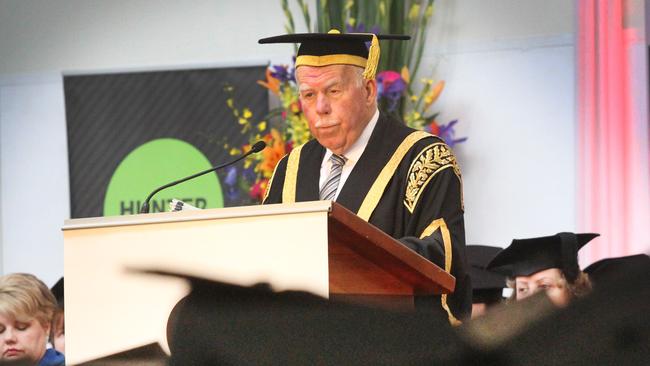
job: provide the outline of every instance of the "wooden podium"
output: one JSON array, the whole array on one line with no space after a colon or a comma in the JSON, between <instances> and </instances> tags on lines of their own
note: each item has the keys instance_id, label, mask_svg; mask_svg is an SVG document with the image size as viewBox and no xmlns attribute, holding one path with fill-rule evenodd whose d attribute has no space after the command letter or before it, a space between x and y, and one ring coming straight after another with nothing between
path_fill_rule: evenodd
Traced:
<instances>
[{"instance_id":1,"label":"wooden podium","mask_svg":"<svg viewBox=\"0 0 650 366\"><path fill-rule=\"evenodd\" d=\"M133 273L127 269L153 269L186 274L246 286L261 282L269 283L275 290L304 290L323 296L390 306L412 306L412 295L451 293L456 282L452 276L331 200L289 204L241 207L182 212L66 220L63 227L66 318L66 360L68 364L75 364L154 342L167 347L165 336L167 320L173 307L189 290L189 284L182 279Z\"/></svg>"}]
</instances>

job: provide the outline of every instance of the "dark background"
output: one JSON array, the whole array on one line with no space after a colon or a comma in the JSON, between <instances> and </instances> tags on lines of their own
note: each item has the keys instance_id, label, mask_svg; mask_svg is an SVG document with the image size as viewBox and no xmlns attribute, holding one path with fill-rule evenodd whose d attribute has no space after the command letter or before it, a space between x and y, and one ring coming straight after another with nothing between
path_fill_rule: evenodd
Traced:
<instances>
[{"instance_id":1,"label":"dark background","mask_svg":"<svg viewBox=\"0 0 650 366\"><path fill-rule=\"evenodd\" d=\"M104 197L112 175L119 164L132 150L149 141L160 138L176 138L189 142L202 152L214 166L233 159L223 147L223 142L228 141L233 147L248 142L246 136L240 133L241 127L226 104L229 95L223 90L226 85L234 86L235 102L238 108L248 107L253 113L254 119L259 119L268 113L268 92L255 82L264 79L266 66L243 67L86 75L64 76L64 83L68 144L71 206L71 218L103 216ZM222 182L224 172L219 173Z\"/></svg>"}]
</instances>

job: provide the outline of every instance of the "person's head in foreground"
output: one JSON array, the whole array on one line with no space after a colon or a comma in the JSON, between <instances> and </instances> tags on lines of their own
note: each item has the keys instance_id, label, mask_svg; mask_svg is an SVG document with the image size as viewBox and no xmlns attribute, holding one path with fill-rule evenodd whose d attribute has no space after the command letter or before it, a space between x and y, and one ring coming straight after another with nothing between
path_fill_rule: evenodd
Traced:
<instances>
[{"instance_id":1,"label":"person's head in foreground","mask_svg":"<svg viewBox=\"0 0 650 366\"><path fill-rule=\"evenodd\" d=\"M377 86L375 75L379 58L379 39L408 39L408 36L360 34L342 34L335 29L327 33L291 34L261 39L258 43L301 43L296 58L296 76L302 109L307 120L312 134L322 145L336 154L343 154L355 143L377 110ZM365 44L369 42L370 48Z\"/></svg>"},{"instance_id":2,"label":"person's head in foreground","mask_svg":"<svg viewBox=\"0 0 650 366\"><path fill-rule=\"evenodd\" d=\"M487 268L504 275L508 277L508 286L514 289L514 299L520 300L528 297L543 290L556 306L566 306L575 297L583 296L591 290L591 286L588 276L579 269L577 251L599 234L578 234L563 232L552 236L524 239L514 239L510 245L501 252L488 264Z\"/></svg>"},{"instance_id":3,"label":"person's head in foreground","mask_svg":"<svg viewBox=\"0 0 650 366\"><path fill-rule=\"evenodd\" d=\"M16 273L0 276L0 363L7 363L25 365L36 365L46 356L46 347L53 315L57 307L56 301L53 295L45 284L34 276L29 274Z\"/></svg>"}]
</instances>

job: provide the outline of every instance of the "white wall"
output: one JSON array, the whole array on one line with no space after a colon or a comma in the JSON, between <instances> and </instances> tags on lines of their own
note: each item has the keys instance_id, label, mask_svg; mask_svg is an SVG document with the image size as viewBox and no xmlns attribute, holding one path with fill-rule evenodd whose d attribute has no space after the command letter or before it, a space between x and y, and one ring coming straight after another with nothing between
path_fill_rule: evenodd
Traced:
<instances>
[{"instance_id":1,"label":"white wall","mask_svg":"<svg viewBox=\"0 0 650 366\"><path fill-rule=\"evenodd\" d=\"M2 226L2 269L3 273L18 272L35 273L51 286L62 275L63 261L63 243L60 231L62 220L69 216L69 207L67 155L64 102L62 83L59 77L47 82L43 81L37 84L3 85L0 89L0 175L2 182L0 193L2 200L1 210Z\"/></svg>"},{"instance_id":2,"label":"white wall","mask_svg":"<svg viewBox=\"0 0 650 366\"><path fill-rule=\"evenodd\" d=\"M437 103L441 112L440 123L459 118L457 136L470 136L467 142L456 149L464 176L467 244L507 246L512 239L553 234L559 231L574 231L576 224L575 191L576 187L575 124L575 9L573 3L565 0L539 1L504 0L498 1L464 0L455 2L439 1L434 14L433 26L428 36L431 44L426 55L426 62L435 68L435 75L446 81L446 89Z\"/></svg>"},{"instance_id":3,"label":"white wall","mask_svg":"<svg viewBox=\"0 0 650 366\"><path fill-rule=\"evenodd\" d=\"M189 1L118 0L110 1L86 0L0 0L0 243L3 273L21 270L35 273L51 284L62 272L60 226L69 213L64 112L60 72L200 66L208 64L237 64L263 61L290 62L291 45L257 45L257 38L283 33L284 19L279 0L213 0ZM464 175L468 243L506 245L513 238L575 229L574 43L574 8L570 1L504 0L438 0L422 71L435 69L435 76L447 80L447 88L437 104L444 120L459 118L458 134L471 138L456 149ZM47 181L49 186L35 185L38 180ZM38 163L43 169L31 169Z\"/></svg>"},{"instance_id":4,"label":"white wall","mask_svg":"<svg viewBox=\"0 0 650 366\"><path fill-rule=\"evenodd\" d=\"M468 141L457 149L465 183L467 243L506 246L514 236L519 238L554 234L558 231L575 231L575 155L573 59L574 51L572 44L559 44L554 46L525 49L507 49L475 52L469 51L445 55L437 70L450 82L440 101L443 110L441 122L459 118L459 136L469 136Z\"/></svg>"}]
</instances>

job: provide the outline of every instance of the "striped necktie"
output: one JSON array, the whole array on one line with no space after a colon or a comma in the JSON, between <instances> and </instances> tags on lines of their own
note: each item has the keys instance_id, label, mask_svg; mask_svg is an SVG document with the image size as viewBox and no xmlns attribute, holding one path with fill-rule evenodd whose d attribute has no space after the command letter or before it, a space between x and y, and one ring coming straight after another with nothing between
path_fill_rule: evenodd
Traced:
<instances>
[{"instance_id":1,"label":"striped necktie","mask_svg":"<svg viewBox=\"0 0 650 366\"><path fill-rule=\"evenodd\" d=\"M343 166L344 166L347 159L344 156L340 155L333 154L330 158L332 165L330 173L325 182L319 194L321 200L333 200L335 196L340 180Z\"/></svg>"}]
</instances>

